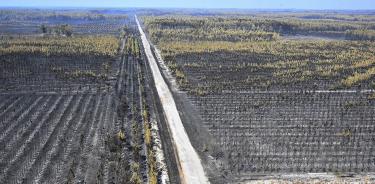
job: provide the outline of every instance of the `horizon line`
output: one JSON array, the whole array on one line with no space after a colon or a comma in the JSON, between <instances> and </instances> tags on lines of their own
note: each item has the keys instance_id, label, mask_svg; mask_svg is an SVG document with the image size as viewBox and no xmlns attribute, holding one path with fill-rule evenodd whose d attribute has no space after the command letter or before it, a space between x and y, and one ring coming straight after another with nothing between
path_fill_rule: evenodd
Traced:
<instances>
[{"instance_id":1,"label":"horizon line","mask_svg":"<svg viewBox=\"0 0 375 184\"><path fill-rule=\"evenodd\" d=\"M184 7L140 7L142 6L135 7L131 7L121 6L117 7L103 6L105 7L99 6L87 6L83 7L73 6L1 6L0 4L0 9L5 8L11 8L28 9L26 8L33 9L186 9L207 10L285 10L283 11L289 10L310 11L375 11L375 9L328 9L330 8L324 9L313 9L293 8L217 8L213 7L213 8L208 7L204 8Z\"/></svg>"}]
</instances>

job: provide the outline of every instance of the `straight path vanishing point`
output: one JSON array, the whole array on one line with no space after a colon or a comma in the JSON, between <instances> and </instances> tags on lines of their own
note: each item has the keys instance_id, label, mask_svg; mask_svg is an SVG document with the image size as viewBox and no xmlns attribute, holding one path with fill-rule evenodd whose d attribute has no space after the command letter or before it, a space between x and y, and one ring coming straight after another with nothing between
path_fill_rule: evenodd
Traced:
<instances>
[{"instance_id":1,"label":"straight path vanishing point","mask_svg":"<svg viewBox=\"0 0 375 184\"><path fill-rule=\"evenodd\" d=\"M141 37L144 49L151 69L155 84L156 89L161 102L162 107L166 117L166 121L168 125L171 134L172 140L173 145L177 155L178 160L177 160L180 173L180 178L182 183L187 184L205 184L210 182L204 172L203 165L202 167L201 161L197 153L193 147L185 130L180 117L174 100L172 94L163 78L156 61L152 53L150 45L140 25L136 15L135 17Z\"/></svg>"}]
</instances>

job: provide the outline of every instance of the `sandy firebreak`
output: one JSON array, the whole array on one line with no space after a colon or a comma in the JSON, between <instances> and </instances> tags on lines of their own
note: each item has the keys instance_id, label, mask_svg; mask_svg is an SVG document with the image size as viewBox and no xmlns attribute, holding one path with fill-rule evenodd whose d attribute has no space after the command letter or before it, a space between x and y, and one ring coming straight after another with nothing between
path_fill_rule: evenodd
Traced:
<instances>
[{"instance_id":1,"label":"sandy firebreak","mask_svg":"<svg viewBox=\"0 0 375 184\"><path fill-rule=\"evenodd\" d=\"M136 16L135 16L139 31L140 31L142 41L152 73L155 83L156 88L163 108L173 141L176 151L179 163L180 175L182 183L209 183L207 176L205 175L201 161L197 153L194 149L192 145L184 128L181 120L174 100L172 94L169 89L161 74L155 59L151 51L150 45L142 29Z\"/></svg>"}]
</instances>

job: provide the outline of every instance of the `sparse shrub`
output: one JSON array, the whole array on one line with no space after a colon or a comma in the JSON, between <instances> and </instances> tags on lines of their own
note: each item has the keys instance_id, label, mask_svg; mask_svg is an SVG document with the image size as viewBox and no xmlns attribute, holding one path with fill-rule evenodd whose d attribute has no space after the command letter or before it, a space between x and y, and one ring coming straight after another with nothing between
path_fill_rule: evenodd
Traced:
<instances>
[{"instance_id":1,"label":"sparse shrub","mask_svg":"<svg viewBox=\"0 0 375 184\"><path fill-rule=\"evenodd\" d=\"M350 76L342 81L343 85L344 85L348 87L354 86L353 85L369 79L374 76L375 76L375 67L371 68L364 73L355 73L351 76Z\"/></svg>"},{"instance_id":2,"label":"sparse shrub","mask_svg":"<svg viewBox=\"0 0 375 184\"><path fill-rule=\"evenodd\" d=\"M149 126L149 123L146 122L144 125L144 133L145 141L146 145L151 146L152 137L151 134L151 130Z\"/></svg>"},{"instance_id":3,"label":"sparse shrub","mask_svg":"<svg viewBox=\"0 0 375 184\"><path fill-rule=\"evenodd\" d=\"M125 133L121 128L120 130L117 134L117 138L122 141L125 141Z\"/></svg>"},{"instance_id":4,"label":"sparse shrub","mask_svg":"<svg viewBox=\"0 0 375 184\"><path fill-rule=\"evenodd\" d=\"M190 92L193 94L199 96L204 96L208 94L208 91L202 87L198 87L194 89Z\"/></svg>"},{"instance_id":5,"label":"sparse shrub","mask_svg":"<svg viewBox=\"0 0 375 184\"><path fill-rule=\"evenodd\" d=\"M131 166L132 174L130 180L131 183L134 184L141 184L142 182L141 175L140 177L139 170L139 164L134 162L130 164L132 165Z\"/></svg>"},{"instance_id":6,"label":"sparse shrub","mask_svg":"<svg viewBox=\"0 0 375 184\"><path fill-rule=\"evenodd\" d=\"M368 98L370 100L375 100L375 93L373 93L369 95Z\"/></svg>"},{"instance_id":7,"label":"sparse shrub","mask_svg":"<svg viewBox=\"0 0 375 184\"><path fill-rule=\"evenodd\" d=\"M339 136L347 137L351 137L352 136L352 132L350 130L346 129L346 130L341 131L343 132L338 133Z\"/></svg>"}]
</instances>

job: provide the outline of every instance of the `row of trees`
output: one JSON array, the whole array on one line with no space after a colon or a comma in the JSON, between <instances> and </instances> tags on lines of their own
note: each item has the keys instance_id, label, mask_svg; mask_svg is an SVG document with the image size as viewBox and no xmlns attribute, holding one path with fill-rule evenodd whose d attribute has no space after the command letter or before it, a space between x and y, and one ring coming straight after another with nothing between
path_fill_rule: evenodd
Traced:
<instances>
[{"instance_id":1,"label":"row of trees","mask_svg":"<svg viewBox=\"0 0 375 184\"><path fill-rule=\"evenodd\" d=\"M125 46L125 52L128 54L130 54L137 58L140 58L141 55L139 41L134 35L129 35L127 38Z\"/></svg>"},{"instance_id":2,"label":"row of trees","mask_svg":"<svg viewBox=\"0 0 375 184\"><path fill-rule=\"evenodd\" d=\"M34 55L57 56L77 56L81 55L90 56L106 56L113 57L117 55L118 48L119 46L119 42L117 38L113 36L83 36L81 37L34 37L9 39L5 38L2 40L0 40L0 56L5 55L26 55L30 56Z\"/></svg>"},{"instance_id":3,"label":"row of trees","mask_svg":"<svg viewBox=\"0 0 375 184\"><path fill-rule=\"evenodd\" d=\"M274 32L256 31L235 30L233 29L229 30L219 29L214 28L205 30L201 29L164 29L160 30L152 29L148 29L148 34L152 37L154 42L158 43L168 41L200 41L204 40L209 41L218 41L222 40L234 42L237 41L270 41L279 39L279 34Z\"/></svg>"},{"instance_id":4,"label":"row of trees","mask_svg":"<svg viewBox=\"0 0 375 184\"><path fill-rule=\"evenodd\" d=\"M9 9L7 10L0 10L0 20L3 21L42 21L40 20L47 21L52 21L50 20L59 21L69 21L73 20L90 21L104 21L110 19L128 19L127 15L123 14L118 14L108 13L108 15L105 11L83 10L44 10L30 9L26 10L22 9Z\"/></svg>"},{"instance_id":5,"label":"row of trees","mask_svg":"<svg viewBox=\"0 0 375 184\"><path fill-rule=\"evenodd\" d=\"M182 41L180 40L189 41L233 41L267 41L276 40L279 38L279 34L272 30L261 29L255 28L241 27L233 20L229 20L225 19L222 23L219 22L215 19L209 19L185 17L161 18L148 17L144 17L144 22L147 28L147 30L154 42L169 41Z\"/></svg>"},{"instance_id":6,"label":"row of trees","mask_svg":"<svg viewBox=\"0 0 375 184\"><path fill-rule=\"evenodd\" d=\"M172 17L164 16L158 17L144 17L144 22L149 31L160 30L165 31L174 30L193 30L197 33L207 32L207 35L212 35L219 30L224 30L223 34L229 34L232 32L242 31L249 32L267 32L283 34L317 34L328 35L345 36L345 32L349 30L375 30L375 23L371 22L350 22L326 20L321 20L319 21L284 17L283 19L276 17L239 17L204 17L182 16L176 16Z\"/></svg>"}]
</instances>

